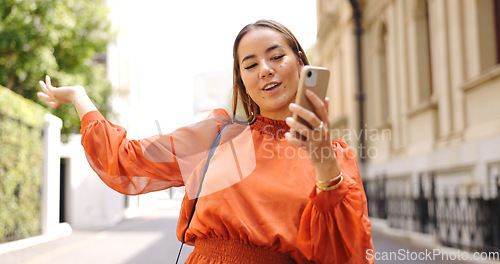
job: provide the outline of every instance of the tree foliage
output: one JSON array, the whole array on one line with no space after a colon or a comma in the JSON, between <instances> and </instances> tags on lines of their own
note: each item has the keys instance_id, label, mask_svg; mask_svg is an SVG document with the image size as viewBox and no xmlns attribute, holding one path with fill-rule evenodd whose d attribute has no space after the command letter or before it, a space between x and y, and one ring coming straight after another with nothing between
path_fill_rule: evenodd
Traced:
<instances>
[{"instance_id":1,"label":"tree foliage","mask_svg":"<svg viewBox=\"0 0 500 264\"><path fill-rule=\"evenodd\" d=\"M104 115L110 110L106 99L111 94L111 87L105 76L105 65L96 59L105 52L107 44L112 39L111 24L108 18L108 8L99 0L1 0L0 5L0 84L27 98L35 101L45 106L43 102L35 96L39 89L38 80L44 80L44 76L48 74L52 77L54 85L81 85L85 87L89 95ZM64 105L53 113L63 119L63 133L77 132L79 128L79 120L75 110L72 106Z\"/></svg>"}]
</instances>

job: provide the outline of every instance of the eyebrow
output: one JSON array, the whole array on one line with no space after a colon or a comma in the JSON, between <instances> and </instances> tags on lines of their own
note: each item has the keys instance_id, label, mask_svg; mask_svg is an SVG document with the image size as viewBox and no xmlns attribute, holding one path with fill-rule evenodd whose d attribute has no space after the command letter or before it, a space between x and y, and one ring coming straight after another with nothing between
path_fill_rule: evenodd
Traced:
<instances>
[{"instance_id":1,"label":"eyebrow","mask_svg":"<svg viewBox=\"0 0 500 264\"><path fill-rule=\"evenodd\" d=\"M283 46L278 44L276 45L274 45L266 49L266 53L267 53L275 49L279 48L283 48ZM245 57L244 57L241 62L242 63L246 60L251 59L257 57L254 55L249 55Z\"/></svg>"}]
</instances>

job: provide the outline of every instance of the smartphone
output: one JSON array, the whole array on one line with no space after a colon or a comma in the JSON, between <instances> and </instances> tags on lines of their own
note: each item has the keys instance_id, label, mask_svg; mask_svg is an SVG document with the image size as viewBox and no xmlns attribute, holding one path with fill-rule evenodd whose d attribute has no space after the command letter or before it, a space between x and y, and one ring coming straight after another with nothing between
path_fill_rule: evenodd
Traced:
<instances>
[{"instance_id":1,"label":"smartphone","mask_svg":"<svg viewBox=\"0 0 500 264\"><path fill-rule=\"evenodd\" d=\"M300 75L298 88L296 98L295 104L299 105L315 113L314 107L310 101L306 98L305 94L306 88L312 91L323 101L325 99L328 87L328 83L330 74L329 70L326 68L306 65L303 68ZM312 126L307 122L299 117L294 112L293 118L309 127L312 130Z\"/></svg>"}]
</instances>

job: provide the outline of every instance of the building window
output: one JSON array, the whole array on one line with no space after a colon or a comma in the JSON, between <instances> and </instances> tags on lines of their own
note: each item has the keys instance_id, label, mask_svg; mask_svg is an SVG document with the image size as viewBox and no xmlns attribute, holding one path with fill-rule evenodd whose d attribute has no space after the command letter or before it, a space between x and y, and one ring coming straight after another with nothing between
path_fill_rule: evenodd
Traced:
<instances>
[{"instance_id":1,"label":"building window","mask_svg":"<svg viewBox=\"0 0 500 264\"><path fill-rule=\"evenodd\" d=\"M428 1L424 0L417 1L413 1L413 5L411 7L412 13L409 13L410 16L408 20L408 32L405 32L409 41L409 49L410 53L407 55L410 61L410 67L409 65L411 82L410 89L411 98L409 98L410 105L410 109L420 109L421 106L430 104L433 93L432 74L433 69L432 60L431 37L430 13Z\"/></svg>"}]
</instances>

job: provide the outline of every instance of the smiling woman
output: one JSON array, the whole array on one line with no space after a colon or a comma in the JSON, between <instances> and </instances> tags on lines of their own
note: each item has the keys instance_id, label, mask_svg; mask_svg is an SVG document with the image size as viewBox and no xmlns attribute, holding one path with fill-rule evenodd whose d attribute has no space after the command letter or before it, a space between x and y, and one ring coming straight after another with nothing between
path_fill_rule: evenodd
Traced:
<instances>
[{"instance_id":1,"label":"smiling woman","mask_svg":"<svg viewBox=\"0 0 500 264\"><path fill-rule=\"evenodd\" d=\"M242 100L244 110L250 122L255 120L256 115L264 111L264 116L282 120L289 115L288 104L294 101L298 85L299 73L302 66L309 64L304 51L293 34L283 25L267 20L260 20L243 28L236 38L233 48L234 65L233 70L233 112L235 116L239 98ZM290 83L287 89L287 83L283 83L283 79ZM285 92L278 94L280 89ZM280 71L277 77L276 70Z\"/></svg>"},{"instance_id":2,"label":"smiling woman","mask_svg":"<svg viewBox=\"0 0 500 264\"><path fill-rule=\"evenodd\" d=\"M234 106L242 99L249 124L239 123L223 109L215 109L207 119L192 126L179 129L172 133L139 140L127 140L125 129L104 119L92 103L81 86L53 87L48 76L45 82L40 82L43 92L38 93L50 106L57 107L66 103L74 104L81 118L82 143L91 167L107 185L121 193L133 195L166 189L175 186L185 186L186 190L178 222L177 238L196 247L185 263L372 263L365 254L373 250L370 224L367 213L366 200L354 151L342 140L330 140L327 100L322 100L311 91L304 93L314 108L313 112L294 104L301 68L308 63L306 55L291 32L279 23L268 20L260 20L243 28L236 39L233 50L234 58ZM316 128L307 127L291 118L294 113ZM307 139L303 140L289 133L292 128Z\"/></svg>"},{"instance_id":3,"label":"smiling woman","mask_svg":"<svg viewBox=\"0 0 500 264\"><path fill-rule=\"evenodd\" d=\"M295 56L291 48L287 45L284 37L279 33L274 30L265 28L260 28L247 33L242 39L238 48L238 53L246 55L240 63L241 78L245 86L245 91L250 99L254 101L259 107L258 113L270 118L278 120L283 120L290 115L291 111L288 109L288 105L294 101L297 91L300 69L304 64L301 59Z\"/></svg>"}]
</instances>

